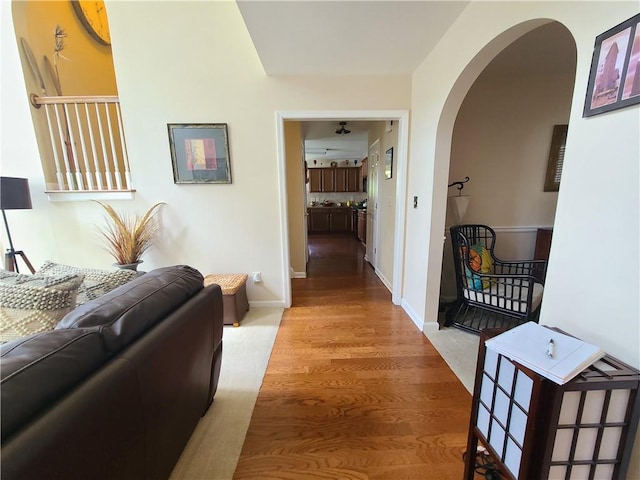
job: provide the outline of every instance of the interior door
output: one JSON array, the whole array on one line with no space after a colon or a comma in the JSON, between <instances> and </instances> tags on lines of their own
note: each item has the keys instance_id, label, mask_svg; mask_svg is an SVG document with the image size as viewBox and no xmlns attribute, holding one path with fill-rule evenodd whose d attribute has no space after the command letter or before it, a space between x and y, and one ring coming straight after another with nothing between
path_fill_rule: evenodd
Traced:
<instances>
[{"instance_id":1,"label":"interior door","mask_svg":"<svg viewBox=\"0 0 640 480\"><path fill-rule=\"evenodd\" d=\"M365 258L375 269L377 261L376 257L377 251L377 224L378 216L377 212L378 194L378 172L380 153L379 138L369 147L368 164L368 180L367 187L368 193L367 206L366 251Z\"/></svg>"}]
</instances>

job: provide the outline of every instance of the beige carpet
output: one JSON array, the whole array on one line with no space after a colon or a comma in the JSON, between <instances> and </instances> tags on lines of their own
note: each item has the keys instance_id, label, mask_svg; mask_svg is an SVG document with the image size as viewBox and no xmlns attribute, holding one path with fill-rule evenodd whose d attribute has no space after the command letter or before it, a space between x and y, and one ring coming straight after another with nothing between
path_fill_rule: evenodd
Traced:
<instances>
[{"instance_id":1,"label":"beige carpet","mask_svg":"<svg viewBox=\"0 0 640 480\"><path fill-rule=\"evenodd\" d=\"M231 480L242 448L255 403L265 372L283 313L283 309L256 308L250 310L239 328L225 326L223 337L223 360L220 380L214 402L205 416L201 419L172 474L169 480ZM468 390L472 393L479 336L452 328L440 330L436 327L425 331L427 337Z\"/></svg>"},{"instance_id":2,"label":"beige carpet","mask_svg":"<svg viewBox=\"0 0 640 480\"><path fill-rule=\"evenodd\" d=\"M268 363L277 332L283 313L283 309L271 308L254 308L249 311L239 327L225 326L223 336L223 358L220 379L214 401L207 413L199 422L171 476L170 480L227 480L232 479L250 421L255 403Z\"/></svg>"},{"instance_id":3,"label":"beige carpet","mask_svg":"<svg viewBox=\"0 0 640 480\"><path fill-rule=\"evenodd\" d=\"M427 327L424 332L427 337L468 391L472 394L474 385L477 360L477 355L479 343L479 335L468 332L455 328L444 328L439 331L436 325L434 328Z\"/></svg>"}]
</instances>

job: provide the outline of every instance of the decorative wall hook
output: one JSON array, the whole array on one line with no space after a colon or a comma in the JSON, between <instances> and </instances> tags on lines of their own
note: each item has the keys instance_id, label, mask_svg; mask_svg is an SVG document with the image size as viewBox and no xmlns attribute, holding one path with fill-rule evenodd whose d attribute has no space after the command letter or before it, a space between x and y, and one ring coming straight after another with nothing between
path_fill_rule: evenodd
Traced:
<instances>
[{"instance_id":1,"label":"decorative wall hook","mask_svg":"<svg viewBox=\"0 0 640 480\"><path fill-rule=\"evenodd\" d=\"M454 182L448 185L448 189L449 188L455 185L456 185L459 191L459 195L461 195L461 192L464 187L464 184L468 182L470 179L467 175L463 181L460 181Z\"/></svg>"}]
</instances>

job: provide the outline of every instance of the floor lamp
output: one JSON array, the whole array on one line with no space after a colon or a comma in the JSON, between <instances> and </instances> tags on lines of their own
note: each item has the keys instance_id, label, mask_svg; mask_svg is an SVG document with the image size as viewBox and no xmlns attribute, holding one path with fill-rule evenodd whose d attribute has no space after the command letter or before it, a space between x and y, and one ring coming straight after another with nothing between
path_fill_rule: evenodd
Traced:
<instances>
[{"instance_id":1,"label":"floor lamp","mask_svg":"<svg viewBox=\"0 0 640 480\"><path fill-rule=\"evenodd\" d=\"M0 206L6 230L9 246L5 254L5 269L11 271L19 272L17 258L20 255L32 274L36 272L23 251L14 249L6 216L5 210L28 209L32 208L28 179L24 178L6 177L0 177Z\"/></svg>"}]
</instances>

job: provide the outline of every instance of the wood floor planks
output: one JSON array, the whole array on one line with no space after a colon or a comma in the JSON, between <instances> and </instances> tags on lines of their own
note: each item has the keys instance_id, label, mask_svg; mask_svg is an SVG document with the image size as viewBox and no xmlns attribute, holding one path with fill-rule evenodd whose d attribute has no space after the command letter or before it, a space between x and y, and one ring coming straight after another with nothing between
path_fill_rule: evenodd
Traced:
<instances>
[{"instance_id":1,"label":"wood floor planks","mask_svg":"<svg viewBox=\"0 0 640 480\"><path fill-rule=\"evenodd\" d=\"M466 443L471 397L424 335L419 331L401 308L392 304L390 293L363 259L364 247L351 236L309 236L310 252L308 279L293 279L293 306L285 311L233 479L342 479L346 480L421 479L460 479L463 472L462 456Z\"/></svg>"}]
</instances>

